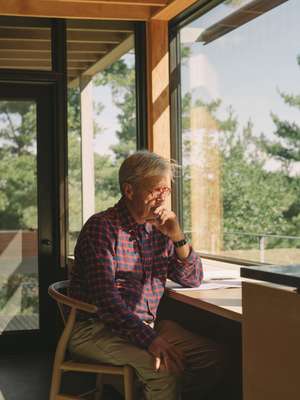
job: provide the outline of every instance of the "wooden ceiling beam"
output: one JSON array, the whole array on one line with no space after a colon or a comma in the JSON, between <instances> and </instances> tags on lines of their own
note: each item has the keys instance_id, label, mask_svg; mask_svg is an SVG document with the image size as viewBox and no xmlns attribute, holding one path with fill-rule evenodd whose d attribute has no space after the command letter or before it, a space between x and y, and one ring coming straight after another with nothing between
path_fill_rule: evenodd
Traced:
<instances>
[{"instance_id":1,"label":"wooden ceiling beam","mask_svg":"<svg viewBox=\"0 0 300 400\"><path fill-rule=\"evenodd\" d=\"M0 52L0 60L22 60L51 61L51 55L50 51L41 51L19 50L18 52L9 50L4 50ZM104 54L96 53L69 53L68 56L68 62L74 61L77 62L94 63L101 58Z\"/></svg>"},{"instance_id":2,"label":"wooden ceiling beam","mask_svg":"<svg viewBox=\"0 0 300 400\"><path fill-rule=\"evenodd\" d=\"M0 21L0 27L1 29L4 28L4 30L9 30L22 31L36 31L34 32L41 31L51 32L51 27L37 26L39 27L29 26L25 26L21 25L21 24L17 26L12 24L8 25L9 24L3 24L1 20ZM1 9L0 7L0 11L1 13Z\"/></svg>"},{"instance_id":3,"label":"wooden ceiling beam","mask_svg":"<svg viewBox=\"0 0 300 400\"><path fill-rule=\"evenodd\" d=\"M81 76L92 76L108 67L113 63L118 60L121 56L125 54L129 51L134 47L134 35L130 35L130 36L123 41L123 42L116 46L112 49L95 63L88 68L83 71L79 71L77 75L72 74L73 78L69 81L68 85L71 87L75 87L78 83ZM70 79L70 75L69 76Z\"/></svg>"},{"instance_id":4,"label":"wooden ceiling beam","mask_svg":"<svg viewBox=\"0 0 300 400\"><path fill-rule=\"evenodd\" d=\"M103 54L97 53L87 53L81 52L83 53L78 52L74 52L72 53L68 53L67 56L68 61L71 60L77 61L82 60L90 62L95 62L100 58L104 55Z\"/></svg>"},{"instance_id":5,"label":"wooden ceiling beam","mask_svg":"<svg viewBox=\"0 0 300 400\"><path fill-rule=\"evenodd\" d=\"M45 70L50 70L51 68L51 64L50 60L48 61L41 61L37 62L34 60L25 60L27 61L21 60L1 60L0 58L0 68L19 69L24 69Z\"/></svg>"},{"instance_id":6,"label":"wooden ceiling beam","mask_svg":"<svg viewBox=\"0 0 300 400\"><path fill-rule=\"evenodd\" d=\"M166 21L170 20L197 2L201 3L201 1L197 0L172 0L163 8L158 10L154 10L151 19ZM202 0L202 3L204 3L208 0Z\"/></svg>"},{"instance_id":7,"label":"wooden ceiling beam","mask_svg":"<svg viewBox=\"0 0 300 400\"><path fill-rule=\"evenodd\" d=\"M83 20L67 20L67 31L87 31L112 32L129 33L133 32L134 28L134 24L130 22L124 21L105 21Z\"/></svg>"},{"instance_id":8,"label":"wooden ceiling beam","mask_svg":"<svg viewBox=\"0 0 300 400\"><path fill-rule=\"evenodd\" d=\"M113 32L106 32L76 31L67 31L67 41L70 42L84 43L88 42L93 43L106 43L117 44L121 42L126 38L126 34L119 33ZM16 39L24 41L30 40L39 41L51 41L51 31L49 30L23 29L25 30L18 29L4 28L0 27L0 41L7 40L16 40Z\"/></svg>"},{"instance_id":9,"label":"wooden ceiling beam","mask_svg":"<svg viewBox=\"0 0 300 400\"><path fill-rule=\"evenodd\" d=\"M49 41L51 40L51 30L49 29L44 30L28 29L16 29L6 28L0 27L0 40L14 40L16 39L24 41L24 40Z\"/></svg>"},{"instance_id":10,"label":"wooden ceiling beam","mask_svg":"<svg viewBox=\"0 0 300 400\"><path fill-rule=\"evenodd\" d=\"M92 76L101 71L102 71L109 66L119 59L120 59L122 55L126 54L129 51L134 48L134 37L135 36L131 35L121 43L113 48L110 52L105 55L94 64L85 71L84 72L85 76L86 75Z\"/></svg>"},{"instance_id":11,"label":"wooden ceiling beam","mask_svg":"<svg viewBox=\"0 0 300 400\"><path fill-rule=\"evenodd\" d=\"M68 60L67 67L68 70L75 69L80 69L84 70L89 67L90 63L87 62L83 60L72 61Z\"/></svg>"},{"instance_id":12,"label":"wooden ceiling beam","mask_svg":"<svg viewBox=\"0 0 300 400\"><path fill-rule=\"evenodd\" d=\"M151 17L151 6L146 6L122 4L118 5L111 3L86 3L74 1L60 2L53 0L10 0L8 1L1 2L1 15L8 16L23 16L40 17L63 18L89 19L106 20L127 20L131 21L135 20L146 21Z\"/></svg>"},{"instance_id":13,"label":"wooden ceiling beam","mask_svg":"<svg viewBox=\"0 0 300 400\"><path fill-rule=\"evenodd\" d=\"M85 43L84 45L81 43L71 42L73 43L67 43L67 48L68 54L72 52L94 52L105 53L111 50L111 49L115 46L111 44L97 43Z\"/></svg>"},{"instance_id":14,"label":"wooden ceiling beam","mask_svg":"<svg viewBox=\"0 0 300 400\"><path fill-rule=\"evenodd\" d=\"M51 51L51 43L49 42L28 41L22 42L18 40L2 41L0 39L0 50L17 51L22 50L38 52L43 51ZM110 51L115 45L108 45L101 43L87 43L84 45L81 43L67 43L68 57L73 53L106 53Z\"/></svg>"},{"instance_id":15,"label":"wooden ceiling beam","mask_svg":"<svg viewBox=\"0 0 300 400\"><path fill-rule=\"evenodd\" d=\"M35 41L28 41L28 40L23 42L19 40L10 40L8 41L0 40L0 50L18 50L45 51L51 51L51 42Z\"/></svg>"},{"instance_id":16,"label":"wooden ceiling beam","mask_svg":"<svg viewBox=\"0 0 300 400\"><path fill-rule=\"evenodd\" d=\"M51 52L47 51L34 51L18 50L20 51L12 50L2 50L0 53L0 59L4 59L8 60L8 59L33 60L31 59L40 60L51 60Z\"/></svg>"},{"instance_id":17,"label":"wooden ceiling beam","mask_svg":"<svg viewBox=\"0 0 300 400\"><path fill-rule=\"evenodd\" d=\"M86 42L93 43L108 43L115 44L119 43L125 39L127 35L119 33L103 32L80 31L67 31L67 42L88 43Z\"/></svg>"},{"instance_id":18,"label":"wooden ceiling beam","mask_svg":"<svg viewBox=\"0 0 300 400\"><path fill-rule=\"evenodd\" d=\"M72 79L77 80L75 79L73 78L79 77L82 72L82 70L68 70L67 73L68 79Z\"/></svg>"},{"instance_id":19,"label":"wooden ceiling beam","mask_svg":"<svg viewBox=\"0 0 300 400\"><path fill-rule=\"evenodd\" d=\"M146 6L149 7L149 6L154 7L165 7L169 1L165 0L55 0L60 3L63 2L70 2L89 3L93 3L109 5L115 6L122 5Z\"/></svg>"}]
</instances>

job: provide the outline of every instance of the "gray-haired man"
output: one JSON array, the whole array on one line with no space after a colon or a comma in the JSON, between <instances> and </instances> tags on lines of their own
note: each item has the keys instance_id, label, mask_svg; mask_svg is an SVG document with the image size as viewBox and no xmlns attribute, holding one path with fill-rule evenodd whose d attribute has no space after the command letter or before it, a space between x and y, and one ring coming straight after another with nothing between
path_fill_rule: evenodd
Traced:
<instances>
[{"instance_id":1,"label":"gray-haired man","mask_svg":"<svg viewBox=\"0 0 300 400\"><path fill-rule=\"evenodd\" d=\"M134 154L127 158L120 167L119 179L122 196L119 202L113 207L103 212L93 215L84 226L79 236L75 250L75 265L71 280L71 295L76 298L97 305L100 311L94 318L80 321L76 325L69 345L70 349L75 355L91 360L119 365L127 364L134 367L138 377L144 385L144 393L147 400L172 400L178 399L182 391L189 391L188 399L192 399L192 392L206 393L217 381L221 374L220 354L215 343L193 334L172 321L161 321L155 325L157 307L163 294L167 277L187 287L198 286L203 278L201 260L186 241L175 214L166 207L166 198L170 194L173 171L172 163L154 153L143 151Z\"/></svg>"}]
</instances>

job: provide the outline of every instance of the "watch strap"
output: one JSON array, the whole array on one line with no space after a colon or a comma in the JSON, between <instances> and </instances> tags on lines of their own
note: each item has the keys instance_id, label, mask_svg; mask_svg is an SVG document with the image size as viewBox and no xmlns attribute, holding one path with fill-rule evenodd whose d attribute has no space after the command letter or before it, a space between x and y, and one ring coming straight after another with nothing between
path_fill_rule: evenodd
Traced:
<instances>
[{"instance_id":1,"label":"watch strap","mask_svg":"<svg viewBox=\"0 0 300 400\"><path fill-rule=\"evenodd\" d=\"M181 239L183 240L175 241L173 243L176 248L178 248L183 246L188 243L187 242L186 238Z\"/></svg>"}]
</instances>

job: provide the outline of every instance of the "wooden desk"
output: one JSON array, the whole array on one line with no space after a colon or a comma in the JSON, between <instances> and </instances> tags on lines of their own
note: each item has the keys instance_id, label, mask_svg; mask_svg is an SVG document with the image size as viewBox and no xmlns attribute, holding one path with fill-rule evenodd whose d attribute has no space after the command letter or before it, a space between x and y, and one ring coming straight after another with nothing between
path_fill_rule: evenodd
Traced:
<instances>
[{"instance_id":1,"label":"wooden desk","mask_svg":"<svg viewBox=\"0 0 300 400\"><path fill-rule=\"evenodd\" d=\"M269 284L262 282L253 283L245 282L243 286L243 294L244 316L242 341L243 363L244 400L280 400L284 399L293 400L299 399L300 387L299 370L300 348L299 344L300 330L300 295L292 288Z\"/></svg>"},{"instance_id":2,"label":"wooden desk","mask_svg":"<svg viewBox=\"0 0 300 400\"><path fill-rule=\"evenodd\" d=\"M225 289L202 290L184 291L179 292L171 289L167 289L167 295L168 297L178 301L195 307L234 321L242 322L242 297L241 288L229 288Z\"/></svg>"},{"instance_id":3,"label":"wooden desk","mask_svg":"<svg viewBox=\"0 0 300 400\"><path fill-rule=\"evenodd\" d=\"M223 399L227 398L231 400L242 400L242 345L241 341L242 335L242 323L241 288L216 289L208 290L197 290L176 292L174 289L168 288L165 293L164 299L161 303L159 317L163 319L169 319L174 320L179 323L187 329L197 334L210 338L224 347L230 355L226 373L226 384L224 388L224 394Z\"/></svg>"}]
</instances>

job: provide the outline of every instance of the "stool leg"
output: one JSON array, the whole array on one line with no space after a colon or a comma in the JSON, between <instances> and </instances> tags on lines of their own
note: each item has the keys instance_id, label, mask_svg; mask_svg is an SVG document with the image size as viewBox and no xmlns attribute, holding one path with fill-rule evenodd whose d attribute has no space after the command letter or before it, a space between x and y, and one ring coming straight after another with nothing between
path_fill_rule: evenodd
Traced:
<instances>
[{"instance_id":1,"label":"stool leg","mask_svg":"<svg viewBox=\"0 0 300 400\"><path fill-rule=\"evenodd\" d=\"M62 370L58 367L59 366L54 364L52 375L51 386L50 391L50 395L49 400L55 400L57 395L59 394L61 382L62 372Z\"/></svg>"},{"instance_id":2,"label":"stool leg","mask_svg":"<svg viewBox=\"0 0 300 400\"><path fill-rule=\"evenodd\" d=\"M103 388L103 375L101 374L97 374L96 379L96 391L94 396L94 400L101 400L102 396Z\"/></svg>"},{"instance_id":3,"label":"stool leg","mask_svg":"<svg viewBox=\"0 0 300 400\"><path fill-rule=\"evenodd\" d=\"M134 371L132 367L128 366L124 366L124 382L125 400L134 400L134 389L135 391L134 384Z\"/></svg>"}]
</instances>

